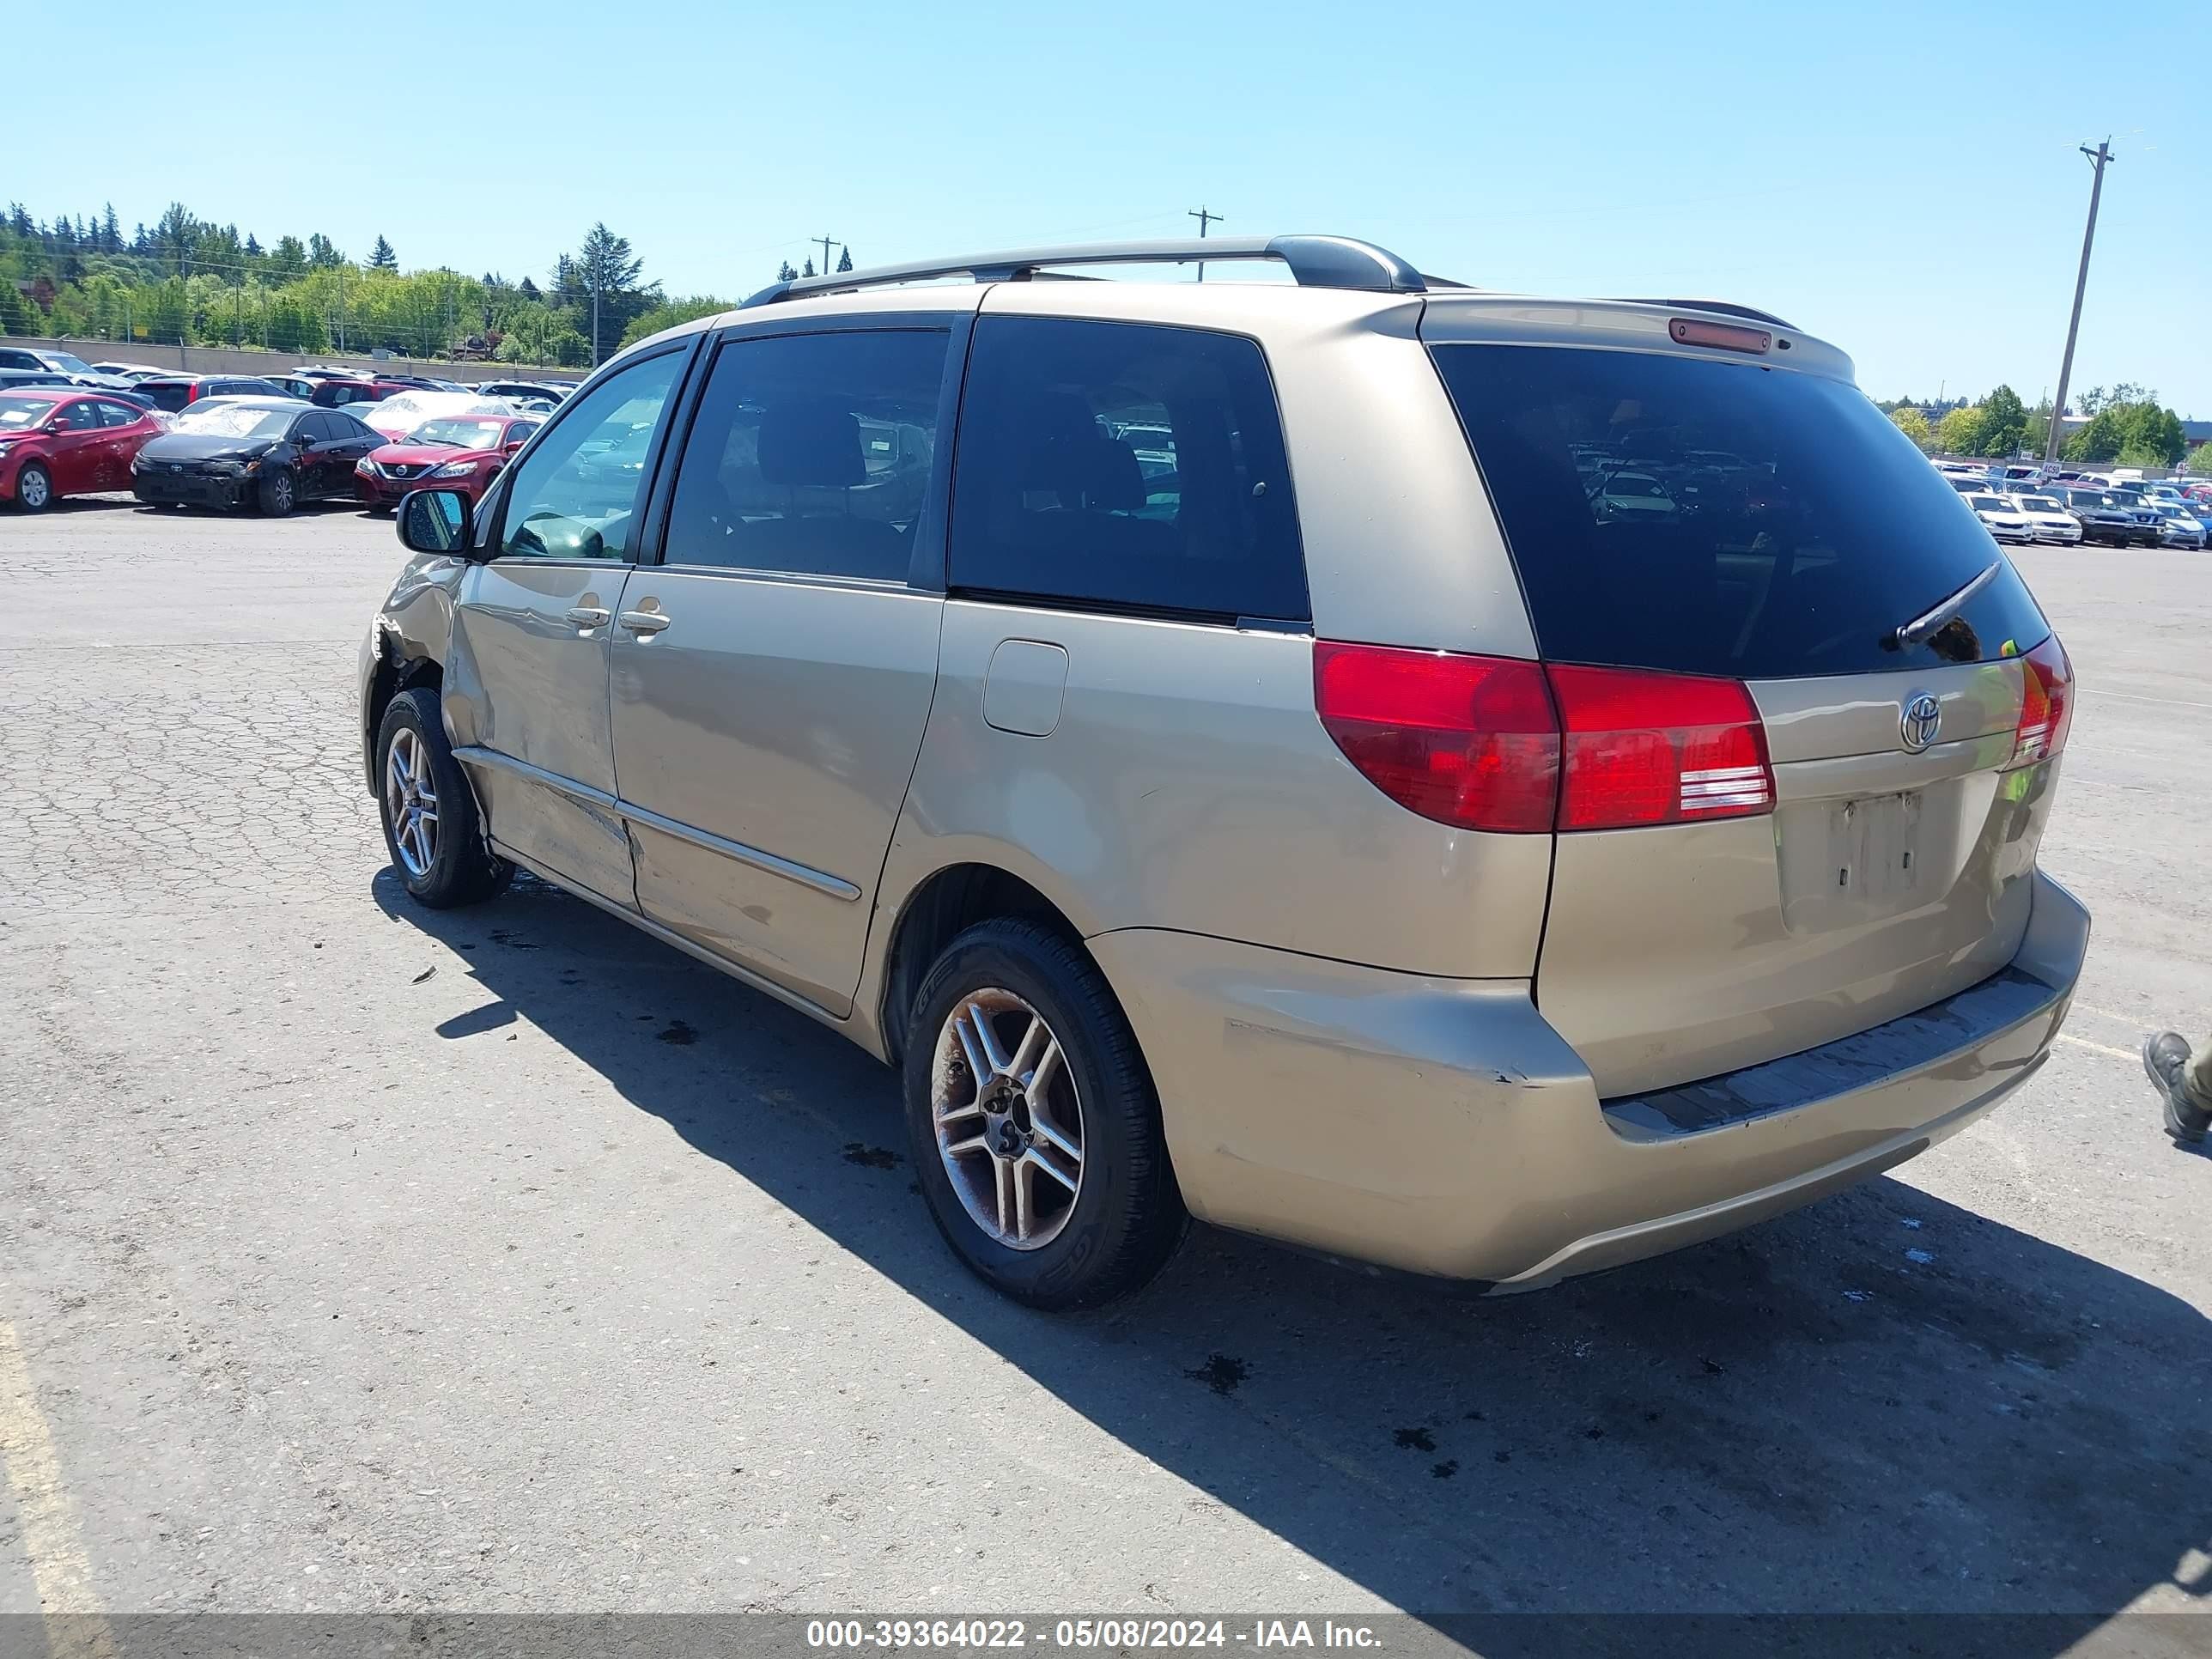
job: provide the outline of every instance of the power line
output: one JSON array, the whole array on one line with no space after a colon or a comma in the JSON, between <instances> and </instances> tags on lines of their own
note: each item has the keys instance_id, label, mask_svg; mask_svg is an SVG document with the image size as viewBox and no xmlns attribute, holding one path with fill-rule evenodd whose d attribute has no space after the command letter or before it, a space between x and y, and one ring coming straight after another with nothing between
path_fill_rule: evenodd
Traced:
<instances>
[{"instance_id":1,"label":"power line","mask_svg":"<svg viewBox=\"0 0 2212 1659\"><path fill-rule=\"evenodd\" d=\"M2105 169L2112 160L2108 137L2093 151L2084 145L2077 148L2091 160L2094 171L2092 192L2062 366L2043 458L2046 465L2055 457L2060 436L2093 244Z\"/></svg>"}]
</instances>

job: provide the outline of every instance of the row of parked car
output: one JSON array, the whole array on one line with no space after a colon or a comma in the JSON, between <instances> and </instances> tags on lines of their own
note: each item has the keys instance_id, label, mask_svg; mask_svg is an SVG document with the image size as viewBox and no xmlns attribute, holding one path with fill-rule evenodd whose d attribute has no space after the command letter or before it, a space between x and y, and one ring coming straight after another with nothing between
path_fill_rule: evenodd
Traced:
<instances>
[{"instance_id":1,"label":"row of parked car","mask_svg":"<svg viewBox=\"0 0 2212 1659\"><path fill-rule=\"evenodd\" d=\"M63 496L129 489L149 504L288 514L304 501L350 496L376 511L428 479L476 498L540 422L550 400L484 396L485 389L391 383L372 400L338 400L354 385L350 372L312 365L276 378L150 375L133 384L86 386L57 370L0 372L0 504L39 513ZM188 380L191 395L173 410L146 402L146 386Z\"/></svg>"},{"instance_id":2,"label":"row of parked car","mask_svg":"<svg viewBox=\"0 0 2212 1659\"><path fill-rule=\"evenodd\" d=\"M1959 463L1938 463L1938 468L1997 541L2014 544L2044 543L2074 545L2082 543L2202 550L2212 543L2212 481L2177 484L2071 470L2050 471L2017 464L1991 470Z\"/></svg>"}]
</instances>

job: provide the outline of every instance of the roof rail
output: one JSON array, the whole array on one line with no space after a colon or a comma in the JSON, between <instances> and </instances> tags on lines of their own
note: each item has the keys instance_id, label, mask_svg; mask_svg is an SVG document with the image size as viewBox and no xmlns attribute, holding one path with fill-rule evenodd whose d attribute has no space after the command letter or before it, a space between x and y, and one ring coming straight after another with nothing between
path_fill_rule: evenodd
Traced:
<instances>
[{"instance_id":1,"label":"roof rail","mask_svg":"<svg viewBox=\"0 0 2212 1659\"><path fill-rule=\"evenodd\" d=\"M1794 325L1768 312L1735 303L1706 299L1658 298L1610 296L1609 302L1648 305L1656 307L1699 310L1710 313L1735 316L1784 328L1794 328Z\"/></svg>"},{"instance_id":2,"label":"roof rail","mask_svg":"<svg viewBox=\"0 0 2212 1659\"><path fill-rule=\"evenodd\" d=\"M1398 256L1371 244L1339 236L1296 234L1267 238L1182 238L1160 240L1050 246L880 267L781 282L759 290L742 302L744 308L864 288L965 275L980 283L1031 280L1044 268L1096 264L1219 263L1266 259L1282 261L1300 286L1411 294L1427 291L1422 274Z\"/></svg>"}]
</instances>

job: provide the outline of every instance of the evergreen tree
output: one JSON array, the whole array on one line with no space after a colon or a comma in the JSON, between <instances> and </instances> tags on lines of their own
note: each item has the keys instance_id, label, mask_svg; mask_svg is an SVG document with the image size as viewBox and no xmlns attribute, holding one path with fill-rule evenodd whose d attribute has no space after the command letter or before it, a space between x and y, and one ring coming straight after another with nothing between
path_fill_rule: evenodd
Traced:
<instances>
[{"instance_id":1,"label":"evergreen tree","mask_svg":"<svg viewBox=\"0 0 2212 1659\"><path fill-rule=\"evenodd\" d=\"M263 258L264 251L254 236L250 232L245 241L243 252L249 259L258 259Z\"/></svg>"},{"instance_id":2,"label":"evergreen tree","mask_svg":"<svg viewBox=\"0 0 2212 1659\"><path fill-rule=\"evenodd\" d=\"M112 203L105 204L101 223L100 240L101 251L110 253L118 253L122 251L123 244L118 216Z\"/></svg>"},{"instance_id":3,"label":"evergreen tree","mask_svg":"<svg viewBox=\"0 0 2212 1659\"><path fill-rule=\"evenodd\" d=\"M854 268L854 264L850 255L849 247L841 245L840 257L836 270L840 273L850 272Z\"/></svg>"},{"instance_id":4,"label":"evergreen tree","mask_svg":"<svg viewBox=\"0 0 2212 1659\"><path fill-rule=\"evenodd\" d=\"M313 269L331 269L347 262L343 255L329 239L319 233L313 233L309 237L307 246L307 262Z\"/></svg>"},{"instance_id":5,"label":"evergreen tree","mask_svg":"<svg viewBox=\"0 0 2212 1659\"><path fill-rule=\"evenodd\" d=\"M817 275L810 256L805 262L800 275L804 277L811 278Z\"/></svg>"},{"instance_id":6,"label":"evergreen tree","mask_svg":"<svg viewBox=\"0 0 2212 1659\"><path fill-rule=\"evenodd\" d=\"M524 300L533 304L541 302L541 292L530 276L526 276L518 283L517 291Z\"/></svg>"},{"instance_id":7,"label":"evergreen tree","mask_svg":"<svg viewBox=\"0 0 2212 1659\"><path fill-rule=\"evenodd\" d=\"M394 251L383 235L378 234L368 263L371 269L386 271L398 271L398 263Z\"/></svg>"},{"instance_id":8,"label":"evergreen tree","mask_svg":"<svg viewBox=\"0 0 2212 1659\"><path fill-rule=\"evenodd\" d=\"M777 281L787 283L797 279L799 273L787 259L780 264L777 276Z\"/></svg>"}]
</instances>

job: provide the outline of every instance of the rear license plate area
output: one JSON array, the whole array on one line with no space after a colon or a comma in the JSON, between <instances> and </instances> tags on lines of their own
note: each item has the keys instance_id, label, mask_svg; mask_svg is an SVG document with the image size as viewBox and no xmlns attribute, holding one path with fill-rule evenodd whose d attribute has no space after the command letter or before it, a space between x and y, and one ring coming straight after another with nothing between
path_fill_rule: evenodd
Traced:
<instances>
[{"instance_id":1,"label":"rear license plate area","mask_svg":"<svg viewBox=\"0 0 2212 1659\"><path fill-rule=\"evenodd\" d=\"M1917 904L1930 889L1931 875L1925 854L1924 791L1789 803L1778 814L1778 854L1784 889L1784 925L1792 932L1807 932L1894 914Z\"/></svg>"}]
</instances>

